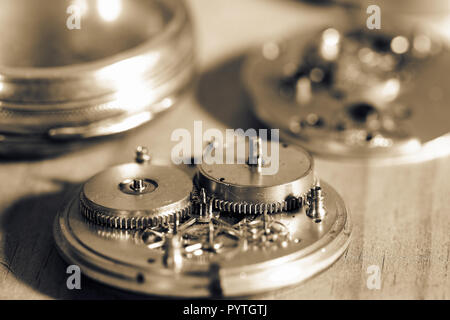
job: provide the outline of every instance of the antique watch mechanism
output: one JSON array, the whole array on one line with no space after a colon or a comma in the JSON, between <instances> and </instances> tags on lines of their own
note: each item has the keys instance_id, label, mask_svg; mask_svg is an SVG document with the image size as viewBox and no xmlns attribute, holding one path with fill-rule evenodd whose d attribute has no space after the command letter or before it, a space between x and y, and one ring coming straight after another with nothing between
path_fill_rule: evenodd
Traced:
<instances>
[{"instance_id":1,"label":"antique watch mechanism","mask_svg":"<svg viewBox=\"0 0 450 320\"><path fill-rule=\"evenodd\" d=\"M69 263L78 265L87 276L106 284L143 294L189 297L228 297L250 295L299 283L327 268L341 256L349 244L351 231L350 217L342 199L332 187L315 177L313 160L307 152L296 146L263 141L259 138L251 140L253 148L248 148L244 155L235 155L233 164L220 164L203 161L193 178L178 168L152 165L143 147L138 150L137 163L124 164L103 171L86 182L79 191L62 209L55 219L54 236L60 252ZM279 168L271 174L262 174L276 160ZM273 147L270 159L262 153L262 145ZM278 160L274 156L274 150L278 150Z\"/></svg>"},{"instance_id":2,"label":"antique watch mechanism","mask_svg":"<svg viewBox=\"0 0 450 320\"><path fill-rule=\"evenodd\" d=\"M344 28L328 28L311 36L300 34L285 41L265 43L260 51L255 52L248 60L244 68L244 80L254 101L255 114L269 126L280 129L280 135L285 141L298 144L316 154L334 157L361 159L382 163L421 161L450 153L450 108L448 108L450 75L447 71L450 66L450 55L447 42L424 32L391 32L384 27L381 31L364 29L357 30Z\"/></svg>"}]
</instances>

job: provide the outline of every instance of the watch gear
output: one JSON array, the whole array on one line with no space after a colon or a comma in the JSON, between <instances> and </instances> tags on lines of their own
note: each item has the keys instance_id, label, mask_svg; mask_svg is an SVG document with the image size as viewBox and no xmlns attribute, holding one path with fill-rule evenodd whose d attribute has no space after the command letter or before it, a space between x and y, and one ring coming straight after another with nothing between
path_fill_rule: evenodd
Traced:
<instances>
[{"instance_id":1,"label":"watch gear","mask_svg":"<svg viewBox=\"0 0 450 320\"><path fill-rule=\"evenodd\" d=\"M201 190L199 197L195 201L194 205L198 207L197 211L198 215L193 214L191 219L180 226L181 233L181 237L183 244L185 257L189 259L196 259L198 262L209 263L214 260L214 256L219 255L227 255L228 257L240 247L241 241L241 233L226 221L220 217L220 212L214 212L213 207L213 202L210 198L208 202L204 190Z\"/></svg>"},{"instance_id":2,"label":"watch gear","mask_svg":"<svg viewBox=\"0 0 450 320\"><path fill-rule=\"evenodd\" d=\"M266 248L276 246L286 247L292 239L286 226L281 222L276 220L266 212L258 216L253 216L250 219L246 217L235 226L240 230L244 239L246 250L252 249L253 250L260 248Z\"/></svg>"},{"instance_id":3,"label":"watch gear","mask_svg":"<svg viewBox=\"0 0 450 320\"><path fill-rule=\"evenodd\" d=\"M192 189L192 181L185 173L178 169L169 167L150 165L141 165L133 163L116 166L106 170L93 177L83 185L79 198L81 214L89 220L100 225L116 228L130 229L156 227L169 222L173 222L175 214L184 219L189 213L191 208L190 197Z\"/></svg>"},{"instance_id":4,"label":"watch gear","mask_svg":"<svg viewBox=\"0 0 450 320\"><path fill-rule=\"evenodd\" d=\"M208 164L203 162L199 168L196 184L198 189L205 191L208 199L212 199L214 208L223 211L244 214L262 214L266 211L271 214L278 212L295 210L303 205L306 200L305 196L314 183L313 160L307 153L298 147L282 144L279 148L279 160L278 173L271 175L263 175L255 168L258 164L252 165L248 161L236 161L232 164ZM262 155L257 147L256 159L262 159ZM258 138L258 143L261 147L263 142ZM259 166L265 166L261 162ZM271 144L276 142L265 142Z\"/></svg>"}]
</instances>

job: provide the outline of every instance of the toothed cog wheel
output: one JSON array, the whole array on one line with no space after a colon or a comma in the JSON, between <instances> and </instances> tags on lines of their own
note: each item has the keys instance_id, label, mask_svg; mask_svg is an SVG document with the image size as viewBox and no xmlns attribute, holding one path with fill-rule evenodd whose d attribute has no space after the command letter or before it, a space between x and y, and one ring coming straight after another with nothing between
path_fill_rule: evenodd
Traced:
<instances>
[{"instance_id":1,"label":"toothed cog wheel","mask_svg":"<svg viewBox=\"0 0 450 320\"><path fill-rule=\"evenodd\" d=\"M249 164L249 160L243 161L237 161L233 164L202 164L199 169L197 184L198 189L204 189L208 198L213 199L214 208L223 211L242 214L256 214L284 212L297 209L303 205L306 199L306 195L314 184L313 161L309 154L296 146L279 145L279 159L277 172L273 174L262 174L257 165ZM269 168L269 160L263 159L261 167ZM274 144L268 141L267 145Z\"/></svg>"},{"instance_id":2,"label":"toothed cog wheel","mask_svg":"<svg viewBox=\"0 0 450 320\"><path fill-rule=\"evenodd\" d=\"M97 224L114 228L129 229L138 229L161 226L161 224L174 221L175 214L182 218L187 216L190 211L190 194L192 190L192 181L186 174L178 169L168 167L130 163L114 167L98 174L85 183L80 194L80 211L87 219Z\"/></svg>"}]
</instances>

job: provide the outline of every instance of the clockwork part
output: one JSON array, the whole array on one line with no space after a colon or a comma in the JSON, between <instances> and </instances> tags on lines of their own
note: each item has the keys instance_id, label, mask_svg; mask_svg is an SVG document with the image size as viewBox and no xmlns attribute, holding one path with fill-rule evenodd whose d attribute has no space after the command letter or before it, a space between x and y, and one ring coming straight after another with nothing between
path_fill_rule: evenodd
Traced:
<instances>
[{"instance_id":1,"label":"clockwork part","mask_svg":"<svg viewBox=\"0 0 450 320\"><path fill-rule=\"evenodd\" d=\"M383 31L344 28L326 28L312 36L297 35L284 41L265 43L262 49L249 57L243 71L244 81L254 101L254 111L262 121L274 128L280 128L280 137L287 142L300 145L315 154L336 158L363 159L376 163L415 162L446 155L450 149L449 109L446 104L450 98L447 86L450 79L447 70L450 65L450 52L444 40L424 32Z\"/></svg>"},{"instance_id":2,"label":"clockwork part","mask_svg":"<svg viewBox=\"0 0 450 320\"><path fill-rule=\"evenodd\" d=\"M233 297L251 295L300 283L332 265L346 250L350 241L352 226L348 211L342 199L332 187L314 176L313 160L308 153L296 146L280 146L280 170L275 177L262 177L257 168L266 164L264 160L237 165L229 171L219 165L205 165L200 168L194 180L182 171L173 167L155 166L143 160L142 147L138 151L137 163L125 164L108 169L88 180L56 216L54 227L54 237L60 253L69 263L78 265L85 275L108 285L143 294L179 297ZM296 199L292 203L285 199Z\"/></svg>"},{"instance_id":3,"label":"clockwork part","mask_svg":"<svg viewBox=\"0 0 450 320\"><path fill-rule=\"evenodd\" d=\"M247 155L246 159L238 159L237 155L233 164L212 164L202 163L199 168L197 183L198 190L204 189L208 198L212 198L215 208L223 211L246 214L261 214L265 211L273 213L292 210L301 207L307 193L312 187L314 183L313 161L310 155L302 149L284 144L280 145L276 143L278 151L278 159L271 159L278 162L277 174L261 174L259 168L266 165L261 149L262 139L258 138L255 142L257 146L254 150L253 158L258 160L254 164L250 164L251 157ZM266 142L267 145L274 145L274 142ZM272 146L271 150L275 150Z\"/></svg>"},{"instance_id":4,"label":"clockwork part","mask_svg":"<svg viewBox=\"0 0 450 320\"><path fill-rule=\"evenodd\" d=\"M183 172L175 168L145 164L130 163L121 165L105 170L92 178L84 184L80 193L80 205L81 213L89 220L97 224L115 228L132 229L138 228L157 227L170 221L174 221L174 217L177 213L183 219L191 209L190 194L192 190L192 183L189 177Z\"/></svg>"}]
</instances>

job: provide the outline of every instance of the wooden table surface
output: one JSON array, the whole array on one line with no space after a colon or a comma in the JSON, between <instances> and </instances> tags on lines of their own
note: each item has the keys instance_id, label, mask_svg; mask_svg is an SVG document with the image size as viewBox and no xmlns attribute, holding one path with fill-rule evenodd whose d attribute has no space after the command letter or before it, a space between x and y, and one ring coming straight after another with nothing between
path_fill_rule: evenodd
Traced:
<instances>
[{"instance_id":1,"label":"wooden table surface","mask_svg":"<svg viewBox=\"0 0 450 320\"><path fill-rule=\"evenodd\" d=\"M196 25L200 75L198 86L194 93L176 108L163 115L156 121L126 135L99 143L57 158L29 161L0 161L0 299L27 299L132 298L137 296L103 286L83 277L81 290L67 290L66 285L66 264L59 256L55 248L52 235L52 222L66 195L93 174L112 165L132 161L136 145L147 145L150 149L155 163L170 163L170 150L175 143L170 141L171 132L178 128L193 129L193 120L203 120L203 128L257 128L261 125L254 119L250 111L251 103L242 86L239 73L241 64L249 48L267 39L286 35L295 30L333 22L335 9L314 7L288 1L250 0L194 0L189 2ZM433 298L450 299L449 255L450 249L450 161L449 157L418 164L387 166L368 166L362 163L348 163L315 158L318 175L335 187L343 197L351 211L354 225L353 238L347 253L328 270L298 286L262 295L257 298L308 299L312 298L337 299ZM368 276L367 268L372 265L380 266L382 283L380 290L369 290L366 284Z\"/></svg>"}]
</instances>

